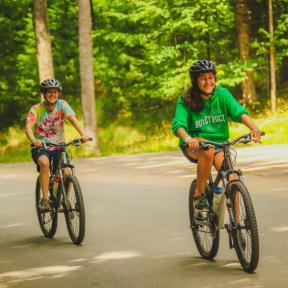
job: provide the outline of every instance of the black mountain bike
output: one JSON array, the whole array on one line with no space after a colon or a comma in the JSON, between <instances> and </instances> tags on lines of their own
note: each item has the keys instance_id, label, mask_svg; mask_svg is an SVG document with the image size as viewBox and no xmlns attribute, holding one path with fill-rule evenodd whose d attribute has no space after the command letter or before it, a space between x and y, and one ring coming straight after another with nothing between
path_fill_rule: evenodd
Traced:
<instances>
[{"instance_id":1,"label":"black mountain bike","mask_svg":"<svg viewBox=\"0 0 288 288\"><path fill-rule=\"evenodd\" d=\"M65 148L71 145L78 146L83 143L83 139L76 139L66 144L62 143L63 144L44 143L40 149L46 149L49 147L57 147L60 151L60 158L56 170L53 174L53 162L50 158L50 171L49 192L49 196L51 205L51 209L43 209L39 207L39 203L42 196L40 181L38 176L36 184L36 209L39 222L42 231L45 237L52 238L55 234L57 229L58 215L59 211L64 213L70 238L74 244L79 244L84 240L85 232L85 214L84 203L80 185L75 175L74 166ZM66 168L69 172L69 176L64 177L64 171Z\"/></svg>"},{"instance_id":2,"label":"black mountain bike","mask_svg":"<svg viewBox=\"0 0 288 288\"><path fill-rule=\"evenodd\" d=\"M224 152L224 161L221 169L213 181L211 174L204 189L209 203L209 210L197 210L194 206L194 195L196 188L196 179L192 181L190 188L189 199L189 208L190 224L197 249L204 259L212 260L218 253L220 236L219 229L226 228L229 236L229 244L231 249L234 248L244 271L248 272L252 272L257 268L259 257L259 239L256 218L251 198L249 192L244 183L241 170L235 170L234 166L236 162L236 151L231 147L237 143L242 143L246 144L252 141L250 134L245 134L230 142L220 144L209 141L201 142L197 150L207 150L212 146L216 145L222 147ZM215 188L221 185L222 191L220 201L217 211L215 211L215 201L219 201L214 195ZM225 207L227 208L229 221L224 226ZM231 174L236 175L236 180L228 180Z\"/></svg>"}]
</instances>

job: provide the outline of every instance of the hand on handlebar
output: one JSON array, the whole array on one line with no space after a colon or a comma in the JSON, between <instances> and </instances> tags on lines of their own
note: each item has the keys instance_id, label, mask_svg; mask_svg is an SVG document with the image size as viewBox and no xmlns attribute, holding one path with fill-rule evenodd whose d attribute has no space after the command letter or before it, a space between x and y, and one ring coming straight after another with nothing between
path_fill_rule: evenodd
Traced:
<instances>
[{"instance_id":1,"label":"hand on handlebar","mask_svg":"<svg viewBox=\"0 0 288 288\"><path fill-rule=\"evenodd\" d=\"M263 135L260 129L256 128L252 130L251 131L251 141L258 142L260 142L261 135Z\"/></svg>"},{"instance_id":2,"label":"hand on handlebar","mask_svg":"<svg viewBox=\"0 0 288 288\"><path fill-rule=\"evenodd\" d=\"M92 140L92 138L88 135L86 133L81 136L81 137L83 141L83 143L87 143L87 142Z\"/></svg>"},{"instance_id":3,"label":"hand on handlebar","mask_svg":"<svg viewBox=\"0 0 288 288\"><path fill-rule=\"evenodd\" d=\"M192 139L187 139L189 140L185 141L189 149L194 150L195 150L199 148L199 140L194 138L190 138Z\"/></svg>"},{"instance_id":4,"label":"hand on handlebar","mask_svg":"<svg viewBox=\"0 0 288 288\"><path fill-rule=\"evenodd\" d=\"M41 141L36 139L37 140L32 141L32 145L36 148L41 148L42 146L42 142Z\"/></svg>"}]
</instances>

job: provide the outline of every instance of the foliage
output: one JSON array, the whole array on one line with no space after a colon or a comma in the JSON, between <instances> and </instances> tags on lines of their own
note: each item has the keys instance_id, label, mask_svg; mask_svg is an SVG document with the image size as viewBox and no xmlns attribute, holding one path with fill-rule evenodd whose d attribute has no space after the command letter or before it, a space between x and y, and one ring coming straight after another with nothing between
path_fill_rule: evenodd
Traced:
<instances>
[{"instance_id":1,"label":"foliage","mask_svg":"<svg viewBox=\"0 0 288 288\"><path fill-rule=\"evenodd\" d=\"M26 0L17 1L17 6L14 1L3 0L1 3L0 26L1 43L0 46L0 63L1 67L0 82L0 117L1 129L5 128L17 123L23 119L24 111L28 109L29 105L29 101L35 94L35 78L37 78L36 70L35 45L32 22L30 1Z\"/></svg>"},{"instance_id":2,"label":"foliage","mask_svg":"<svg viewBox=\"0 0 288 288\"><path fill-rule=\"evenodd\" d=\"M154 130L146 126L141 128L139 127L124 126L123 123L114 123L104 129L100 127L99 134L100 148L102 156L114 154L127 154L148 152L171 151L178 150L178 140L171 132L170 122L162 122L162 127ZM253 119L261 130L265 131L266 134L262 141L263 144L275 144L288 143L288 117L287 113L288 105L288 101L279 101L278 105L283 108L274 116L268 109L263 111L257 117ZM25 136L23 129L15 128L10 128L7 133L0 133L0 162L10 162L31 161L30 148L28 141ZM73 158L93 156L86 145L79 147L71 147L69 150ZM232 123L230 126L230 139L233 139L240 135L248 132L248 130L244 125ZM66 123L66 137L68 141L73 139L78 136L73 127Z\"/></svg>"},{"instance_id":3,"label":"foliage","mask_svg":"<svg viewBox=\"0 0 288 288\"><path fill-rule=\"evenodd\" d=\"M140 144L149 141L158 132L163 140L165 133L170 133L169 122L173 115L176 98L190 85L188 70L191 63L198 58L211 58L216 62L218 70L217 77L218 83L228 87L237 98L241 100L241 84L246 77L244 72L247 68L253 70L259 99L254 108L264 107L269 97L269 72L268 58L270 38L268 31L268 12L267 1L255 0L246 0L251 9L252 51L250 61L240 62L234 16L235 1L227 0L93 0L93 22L94 60L98 123L101 144L105 154L128 151L138 151L147 146ZM39 101L36 47L32 16L32 0L2 0L0 19L0 62L1 66L0 83L0 116L1 130L8 132L9 127L17 125L23 128L27 112L32 104ZM56 77L60 79L64 87L63 96L81 116L78 47L77 0L49 0L48 5L48 15ZM273 1L275 34L273 39L276 49L278 98L288 98L288 44L287 40L288 22L288 0ZM105 143L114 143L108 153L105 147Z\"/></svg>"}]
</instances>

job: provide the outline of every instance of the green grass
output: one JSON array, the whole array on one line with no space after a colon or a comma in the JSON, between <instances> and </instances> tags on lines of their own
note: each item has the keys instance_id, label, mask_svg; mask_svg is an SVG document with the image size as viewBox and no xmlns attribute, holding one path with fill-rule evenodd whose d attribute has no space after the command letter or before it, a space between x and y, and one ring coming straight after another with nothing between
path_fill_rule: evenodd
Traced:
<instances>
[{"instance_id":1,"label":"green grass","mask_svg":"<svg viewBox=\"0 0 288 288\"><path fill-rule=\"evenodd\" d=\"M178 149L178 139L172 134L169 122L163 122L161 128L154 128L152 133L150 129L139 129L132 127L122 125L112 124L104 129L99 127L99 139L101 154L102 156L116 154L128 154L149 152L172 151ZM5 133L0 134L0 162L23 162L31 160L30 151L30 146L23 129L12 127ZM288 121L287 104L282 105L283 111L277 113L277 115L273 115L268 111L262 111L254 120L260 129L266 133L262 140L262 144L271 144L288 143ZM85 157L94 156L86 146L80 147L71 147L70 151L73 157ZM232 123L230 129L230 138L232 139L242 134L248 133L248 129L244 125ZM67 141L80 137L71 125L66 124L66 137ZM147 123L144 125L147 127Z\"/></svg>"}]
</instances>

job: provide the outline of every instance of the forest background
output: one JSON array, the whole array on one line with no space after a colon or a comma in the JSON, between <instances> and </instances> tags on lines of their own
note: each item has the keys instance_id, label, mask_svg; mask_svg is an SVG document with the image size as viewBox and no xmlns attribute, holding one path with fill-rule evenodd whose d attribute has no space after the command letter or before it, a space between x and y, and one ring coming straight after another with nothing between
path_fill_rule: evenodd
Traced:
<instances>
[{"instance_id":1,"label":"forest background","mask_svg":"<svg viewBox=\"0 0 288 288\"><path fill-rule=\"evenodd\" d=\"M217 82L231 91L235 98L246 106L259 127L267 133L263 143L288 143L288 0L230 0L147 0L143 1L129 0L91 0L94 79L99 146L102 155L175 150L178 142L176 137L171 133L171 124L177 99L190 84L188 71L190 66L196 59L211 58L217 65ZM36 43L33 18L33 2L26 0L1 0L0 25L0 162L23 161L30 160L30 148L24 132L26 115L32 105L40 101ZM48 0L47 5L47 15L52 48L55 76L61 81L63 88L63 98L67 100L77 113L79 118L85 113L85 107L81 107L81 94L79 65L78 24L78 5L76 0ZM271 111L271 81L275 77L276 81L277 110ZM231 125L232 137L248 130L238 125ZM273 34L269 28L269 1L273 10ZM74 154L81 157L92 153L82 149ZM77 136L68 125L67 139ZM275 63L276 71L271 70L271 61Z\"/></svg>"}]
</instances>

